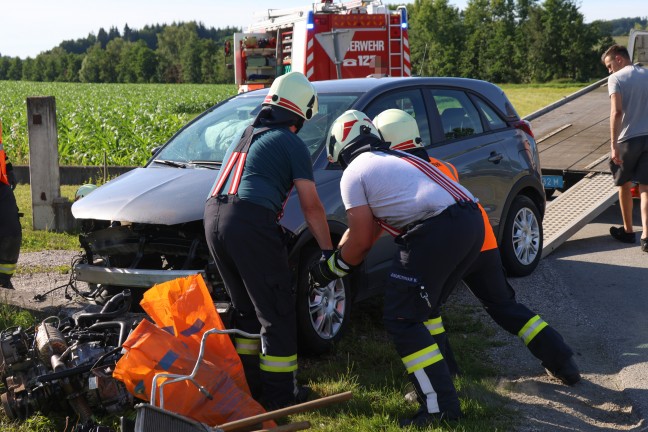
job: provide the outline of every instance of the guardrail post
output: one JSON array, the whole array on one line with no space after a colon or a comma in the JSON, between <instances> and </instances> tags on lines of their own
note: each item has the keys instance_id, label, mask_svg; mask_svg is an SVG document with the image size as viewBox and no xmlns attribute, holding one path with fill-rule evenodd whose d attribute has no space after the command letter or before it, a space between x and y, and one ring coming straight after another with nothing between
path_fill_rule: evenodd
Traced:
<instances>
[{"instance_id":1,"label":"guardrail post","mask_svg":"<svg viewBox=\"0 0 648 432\"><path fill-rule=\"evenodd\" d=\"M27 98L27 109L30 167L30 184L32 200L33 220L32 227L36 230L45 230L64 231L70 229L73 224L73 219L70 212L71 203L60 195L60 185L58 143L55 99L53 96Z\"/></svg>"}]
</instances>

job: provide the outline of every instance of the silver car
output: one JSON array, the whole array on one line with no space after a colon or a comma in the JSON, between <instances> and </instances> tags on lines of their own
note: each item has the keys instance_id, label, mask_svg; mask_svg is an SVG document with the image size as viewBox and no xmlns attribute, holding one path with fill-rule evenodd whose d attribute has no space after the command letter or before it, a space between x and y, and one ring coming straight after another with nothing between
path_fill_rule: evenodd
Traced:
<instances>
[{"instance_id":1,"label":"silver car","mask_svg":"<svg viewBox=\"0 0 648 432\"><path fill-rule=\"evenodd\" d=\"M545 199L536 144L529 124L521 119L501 89L487 82L460 78L367 78L314 82L319 98L319 113L303 127L299 134L310 150L318 192L327 212L331 233L335 242L346 229L346 217L339 190L341 167L328 163L324 144L333 121L347 109L358 109L373 117L389 107L407 111L416 119L429 155L452 162L460 172L460 181L476 195L487 212L499 242L504 264L510 276L523 276L532 273L541 258L543 219ZM86 260L74 268L77 279L90 283L99 302L128 287L139 293L156 283L199 272L206 277L216 303L224 307L228 299L205 243L202 219L205 201L229 145L236 141L257 112L267 90L260 90L235 96L212 107L180 130L163 147L157 148L145 167L135 169L107 183L73 205L72 212L82 223L81 246L85 249ZM293 193L288 200L280 223L286 229L291 263L294 269L301 352L324 353L340 338L348 325L352 303L382 293L393 250L393 239L384 234L367 257L359 271L324 288L310 288L307 276L308 264L319 258L320 252L301 214L297 196Z\"/></svg>"}]
</instances>

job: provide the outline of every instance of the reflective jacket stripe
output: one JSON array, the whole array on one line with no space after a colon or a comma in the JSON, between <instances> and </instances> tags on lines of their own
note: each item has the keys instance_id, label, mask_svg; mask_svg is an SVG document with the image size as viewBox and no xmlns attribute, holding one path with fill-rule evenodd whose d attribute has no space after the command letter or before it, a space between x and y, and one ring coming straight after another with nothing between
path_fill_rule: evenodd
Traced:
<instances>
[{"instance_id":1,"label":"reflective jacket stripe","mask_svg":"<svg viewBox=\"0 0 648 432\"><path fill-rule=\"evenodd\" d=\"M240 338L236 337L235 340L236 352L240 354L249 355L258 355L260 352L260 339L254 339Z\"/></svg>"},{"instance_id":2,"label":"reflective jacket stripe","mask_svg":"<svg viewBox=\"0 0 648 432\"><path fill-rule=\"evenodd\" d=\"M522 329L518 332L518 336L524 341L525 345L528 345L539 332L548 325L539 315L536 315L527 322Z\"/></svg>"},{"instance_id":3,"label":"reflective jacket stripe","mask_svg":"<svg viewBox=\"0 0 648 432\"><path fill-rule=\"evenodd\" d=\"M406 368L408 373L413 373L424 368L440 361L444 358L443 357L436 343L421 350L402 358L402 360Z\"/></svg>"},{"instance_id":4,"label":"reflective jacket stripe","mask_svg":"<svg viewBox=\"0 0 648 432\"><path fill-rule=\"evenodd\" d=\"M285 357L264 355L262 353L260 356L260 369L267 372L277 372L281 373L286 372L292 372L296 371L298 367L297 360L297 354L290 356Z\"/></svg>"},{"instance_id":5,"label":"reflective jacket stripe","mask_svg":"<svg viewBox=\"0 0 648 432\"><path fill-rule=\"evenodd\" d=\"M426 327L429 331L431 335L437 335L445 332L444 326L442 321L442 317L438 317L425 321L424 323Z\"/></svg>"},{"instance_id":6,"label":"reflective jacket stripe","mask_svg":"<svg viewBox=\"0 0 648 432\"><path fill-rule=\"evenodd\" d=\"M9 275L13 275L16 269L17 265L15 264L4 264L0 263L0 273Z\"/></svg>"}]
</instances>

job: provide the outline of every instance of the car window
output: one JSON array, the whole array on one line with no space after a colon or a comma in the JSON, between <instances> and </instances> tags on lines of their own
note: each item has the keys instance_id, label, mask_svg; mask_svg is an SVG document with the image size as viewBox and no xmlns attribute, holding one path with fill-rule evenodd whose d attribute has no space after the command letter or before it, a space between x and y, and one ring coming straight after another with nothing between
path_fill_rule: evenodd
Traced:
<instances>
[{"instance_id":1,"label":"car window","mask_svg":"<svg viewBox=\"0 0 648 432\"><path fill-rule=\"evenodd\" d=\"M507 128L508 126L505 120L502 119L497 112L482 100L476 96L474 99L476 103L478 109L480 110L487 122L490 130L494 130Z\"/></svg>"},{"instance_id":2,"label":"car window","mask_svg":"<svg viewBox=\"0 0 648 432\"><path fill-rule=\"evenodd\" d=\"M439 113L444 135L446 139L454 139L469 136L484 132L478 110L473 104L467 94L462 91L443 89L433 89L431 92Z\"/></svg>"},{"instance_id":3,"label":"car window","mask_svg":"<svg viewBox=\"0 0 648 432\"><path fill-rule=\"evenodd\" d=\"M413 116L417 123L421 137L424 143L431 143L429 128L428 117L422 93L418 90L406 90L393 92L379 96L364 109L364 112L372 119L385 110L394 108L403 110Z\"/></svg>"},{"instance_id":4,"label":"car window","mask_svg":"<svg viewBox=\"0 0 648 432\"><path fill-rule=\"evenodd\" d=\"M221 162L229 146L240 138L246 127L251 124L258 111L265 95L245 95L230 99L201 117L181 131L156 155L155 159L185 163L195 161ZM340 115L358 98L358 94L324 94L318 96L319 112L311 119L305 122L298 135L305 142L312 156L322 146L333 122Z\"/></svg>"}]
</instances>

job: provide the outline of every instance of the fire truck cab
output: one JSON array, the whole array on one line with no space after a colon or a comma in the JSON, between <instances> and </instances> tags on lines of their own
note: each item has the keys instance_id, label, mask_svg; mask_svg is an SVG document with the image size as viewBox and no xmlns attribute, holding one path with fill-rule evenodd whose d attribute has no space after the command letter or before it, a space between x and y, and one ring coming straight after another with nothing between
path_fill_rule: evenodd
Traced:
<instances>
[{"instance_id":1,"label":"fire truck cab","mask_svg":"<svg viewBox=\"0 0 648 432\"><path fill-rule=\"evenodd\" d=\"M235 81L241 92L269 86L276 77L291 71L303 72L310 81L373 76L411 76L407 13L405 6L399 6L393 12L379 0L335 3L331 0L325 0L307 7L288 9L270 9L257 16L258 20L249 26L246 33L235 33L233 46L234 56Z\"/></svg>"}]
</instances>

